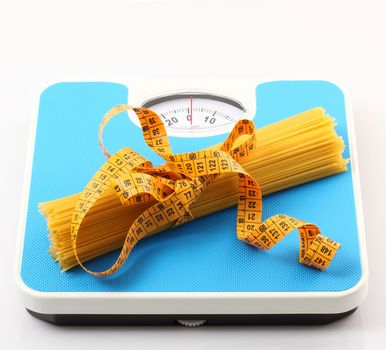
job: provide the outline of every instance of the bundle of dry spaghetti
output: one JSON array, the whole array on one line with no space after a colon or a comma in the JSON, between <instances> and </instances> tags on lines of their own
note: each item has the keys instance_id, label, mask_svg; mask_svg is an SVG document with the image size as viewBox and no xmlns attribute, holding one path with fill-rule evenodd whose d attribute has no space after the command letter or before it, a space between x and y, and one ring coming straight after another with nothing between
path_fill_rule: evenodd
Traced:
<instances>
[{"instance_id":1,"label":"bundle of dry spaghetti","mask_svg":"<svg viewBox=\"0 0 386 350\"><path fill-rule=\"evenodd\" d=\"M318 107L256 130L257 142L257 148L251 156L240 163L259 183L264 195L297 185L345 171L349 160L343 159L344 143L343 139L336 134L334 119L325 113L323 108ZM123 207L113 190L109 190L96 203L83 221L78 241L78 254L82 261L86 261L121 247L131 223L147 208L155 203L151 202L139 204L129 207ZM62 270L66 270L78 264L71 246L70 227L71 218L78 194L39 204L40 212L45 215L48 224L49 236L51 243L50 252L53 258L59 263ZM195 219L237 204L238 193L237 174L226 174L217 178L193 204L191 210ZM165 226L162 230L169 227Z\"/></svg>"}]
</instances>

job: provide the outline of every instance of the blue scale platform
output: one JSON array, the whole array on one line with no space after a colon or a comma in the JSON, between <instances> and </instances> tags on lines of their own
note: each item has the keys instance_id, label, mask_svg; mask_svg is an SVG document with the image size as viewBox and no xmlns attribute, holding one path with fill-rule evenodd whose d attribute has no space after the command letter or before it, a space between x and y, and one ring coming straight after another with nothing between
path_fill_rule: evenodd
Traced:
<instances>
[{"instance_id":1,"label":"blue scale platform","mask_svg":"<svg viewBox=\"0 0 386 350\"><path fill-rule=\"evenodd\" d=\"M264 197L263 204L264 218L278 213L285 213L305 221L316 223L326 235L340 242L342 247L327 270L323 272L298 264L299 239L295 230L270 251L260 251L238 240L235 232L236 208L228 209L143 240L134 249L124 267L116 274L107 278L95 278L78 267L63 273L48 254L49 244L45 219L38 211L38 203L80 192L105 160L99 148L97 134L101 118L108 109L114 105L128 102L131 88L120 84L100 82L87 83L61 83L48 87L41 95L21 270L21 277L25 284L34 290L46 292L310 292L321 291L330 292L346 290L355 285L361 277L361 267L351 169L343 173ZM338 134L344 138L345 144L349 146L346 124L344 96L339 87L324 81L278 81L260 84L256 88L257 111L254 121L257 127L272 123L281 119L317 106L323 106L329 114L336 118ZM109 125L105 133L105 142L111 152L127 146L144 155L156 165L162 161L144 143L141 132L123 113ZM174 153L191 151L194 142L194 149L201 149L224 140L226 135L197 139L192 143L180 138L170 138ZM101 269L110 265L119 252L113 252L86 264L92 268ZM345 158L351 156L346 146Z\"/></svg>"}]
</instances>

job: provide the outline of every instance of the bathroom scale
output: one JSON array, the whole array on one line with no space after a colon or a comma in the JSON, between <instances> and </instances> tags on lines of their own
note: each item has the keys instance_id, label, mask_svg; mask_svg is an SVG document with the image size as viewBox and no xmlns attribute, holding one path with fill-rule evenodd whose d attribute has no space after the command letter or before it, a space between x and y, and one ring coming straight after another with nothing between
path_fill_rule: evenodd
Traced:
<instances>
[{"instance_id":1,"label":"bathroom scale","mask_svg":"<svg viewBox=\"0 0 386 350\"><path fill-rule=\"evenodd\" d=\"M221 324L320 324L334 321L353 313L363 300L367 292L368 271L353 118L348 97L340 87L328 81L306 80L260 81L256 79L198 79L129 79L124 82L59 82L35 93L38 106L31 114L34 119L24 192L17 266L17 283L25 308L36 317L53 323L76 325L87 324L179 324L190 326ZM284 213L317 224L325 234L343 245L327 269L322 271L298 263L299 236L292 232L270 251L263 252L239 241L235 231L236 207L232 207L149 237L139 242L120 271L112 276L100 278L88 274L77 266L63 273L50 255L47 223L38 210L38 203L80 192L105 160L98 143L98 128L102 117L112 106L127 103L153 109L163 116L174 154L197 150L223 142L238 119L247 117L260 127L318 106L323 107L336 121L336 131L344 140L346 146L343 156L350 159L347 171L272 194L263 197L263 217ZM156 165L165 162L146 146L137 120L130 113L122 114L106 130L104 140L114 152L125 146L132 148ZM197 114L202 113L201 122L192 127L186 107L193 95ZM107 266L115 260L117 251L90 261L91 267Z\"/></svg>"}]
</instances>

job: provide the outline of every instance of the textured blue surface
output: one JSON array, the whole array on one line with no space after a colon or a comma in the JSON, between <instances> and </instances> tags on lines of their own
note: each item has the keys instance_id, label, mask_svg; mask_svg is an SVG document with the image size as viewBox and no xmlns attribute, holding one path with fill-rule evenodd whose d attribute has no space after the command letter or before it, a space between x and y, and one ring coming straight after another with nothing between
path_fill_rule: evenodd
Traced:
<instances>
[{"instance_id":1,"label":"textured blue surface","mask_svg":"<svg viewBox=\"0 0 386 350\"><path fill-rule=\"evenodd\" d=\"M297 232L293 232L270 251L263 252L237 240L235 232L236 209L232 208L165 232L144 240L137 245L120 273L107 278L96 278L87 274L77 267L63 274L48 254L49 243L45 220L38 212L38 203L79 192L105 160L98 147L97 133L101 117L113 105L127 102L127 87L118 84L108 83L60 83L45 90L41 97L21 272L22 279L32 289L49 292L156 291L222 292L259 291L338 291L348 289L357 283L361 275L361 269L351 175L351 171L264 197L263 205L264 217L279 213L285 213L306 221L318 224L322 232L342 243L342 248L326 271L321 272L298 263L299 238ZM316 106L322 106L337 119L338 131L348 145L343 94L335 85L321 81L282 81L259 85L256 89L257 99L257 114L254 120L258 127ZM105 135L106 144L112 152L124 146L128 146L143 154L156 164L160 161L145 145L140 131L123 114L108 126ZM112 263L118 253L114 252L87 264L99 269ZM194 148L198 149L223 140L224 136L194 140ZM172 138L173 152L192 150L192 143ZM350 157L347 149L345 156Z\"/></svg>"}]
</instances>

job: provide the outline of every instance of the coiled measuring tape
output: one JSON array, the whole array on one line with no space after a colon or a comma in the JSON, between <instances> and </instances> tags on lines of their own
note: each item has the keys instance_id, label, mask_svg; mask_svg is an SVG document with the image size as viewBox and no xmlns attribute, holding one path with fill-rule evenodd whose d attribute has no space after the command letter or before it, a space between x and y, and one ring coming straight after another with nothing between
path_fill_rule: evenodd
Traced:
<instances>
[{"instance_id":1,"label":"coiled measuring tape","mask_svg":"<svg viewBox=\"0 0 386 350\"><path fill-rule=\"evenodd\" d=\"M168 224L180 225L194 219L190 209L192 204L219 175L227 173L238 173L239 191L236 232L239 239L262 250L269 250L289 233L297 227L300 237L299 263L323 270L327 268L339 248L340 244L322 234L316 225L299 220L284 214L275 215L262 222L262 195L259 184L239 164L240 160L249 156L256 147L255 128L252 121L245 119L239 120L219 150L208 149L180 154L172 154L165 127L159 116L154 112L146 108L138 108L126 105L117 105L108 111L102 120L99 131L99 140L102 151L108 159L91 180L79 196L71 219L71 239L73 252L80 266L89 273L96 276L107 276L113 274L124 264L133 248L141 239ZM108 188L112 188L124 206L156 200L155 204L151 206L136 218L129 229L118 258L110 268L99 272L91 271L84 266L77 253L77 243L82 221L94 204ZM145 141L150 148L165 160L165 164L155 167L145 158L129 148L124 148L111 155L104 146L102 137L105 126L112 118L120 113L132 109L139 119ZM242 135L248 135L247 140L234 148L236 142Z\"/></svg>"}]
</instances>

